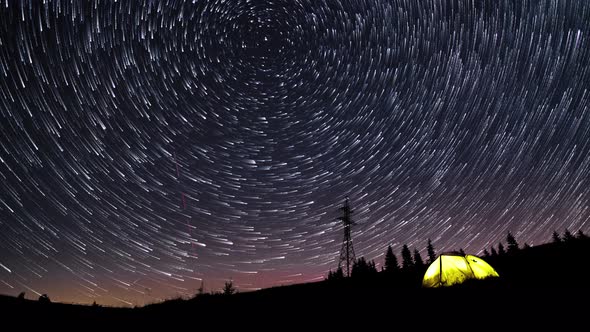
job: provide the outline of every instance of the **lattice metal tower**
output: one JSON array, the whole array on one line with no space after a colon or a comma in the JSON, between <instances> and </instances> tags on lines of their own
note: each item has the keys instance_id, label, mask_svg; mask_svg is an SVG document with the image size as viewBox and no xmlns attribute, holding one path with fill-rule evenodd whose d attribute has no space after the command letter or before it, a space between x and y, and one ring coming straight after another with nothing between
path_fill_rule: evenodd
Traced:
<instances>
[{"instance_id":1,"label":"lattice metal tower","mask_svg":"<svg viewBox=\"0 0 590 332\"><path fill-rule=\"evenodd\" d=\"M342 211L343 215L337 218L338 220L342 220L344 227L344 236L340 253L338 268L341 269L345 269L343 271L347 277L350 277L352 267L355 261L355 254L352 241L351 234L351 226L356 224L351 220L351 214L354 212L350 209L349 200L346 196L345 204L339 209Z\"/></svg>"}]
</instances>

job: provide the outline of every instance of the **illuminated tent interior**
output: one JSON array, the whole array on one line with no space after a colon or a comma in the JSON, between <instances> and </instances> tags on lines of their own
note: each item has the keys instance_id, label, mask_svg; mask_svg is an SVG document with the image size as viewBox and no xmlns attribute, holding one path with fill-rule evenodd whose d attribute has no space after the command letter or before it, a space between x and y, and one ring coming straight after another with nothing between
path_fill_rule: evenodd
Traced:
<instances>
[{"instance_id":1,"label":"illuminated tent interior","mask_svg":"<svg viewBox=\"0 0 590 332\"><path fill-rule=\"evenodd\" d=\"M422 286L432 288L449 286L462 283L469 279L484 279L490 277L499 277L499 275L492 266L479 257L471 255L464 255L452 253L448 254L441 254L435 261L431 263L424 275Z\"/></svg>"}]
</instances>

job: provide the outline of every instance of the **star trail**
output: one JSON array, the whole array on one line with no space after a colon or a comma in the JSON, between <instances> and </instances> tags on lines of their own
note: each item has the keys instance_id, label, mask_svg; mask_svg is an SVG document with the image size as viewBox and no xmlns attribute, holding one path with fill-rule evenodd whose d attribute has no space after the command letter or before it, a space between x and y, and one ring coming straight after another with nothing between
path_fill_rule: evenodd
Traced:
<instances>
[{"instance_id":1,"label":"star trail","mask_svg":"<svg viewBox=\"0 0 590 332\"><path fill-rule=\"evenodd\" d=\"M0 0L0 293L15 295L25 290L29 299L46 293L55 301L117 305L138 305L194 295L203 280L206 291L216 291L230 278L240 291L322 279L337 266L342 234L338 208L348 195L355 213L352 233L356 254L381 263L388 244L399 254L403 243L424 252L429 237L438 251L459 249L476 254L503 240L509 230L521 244L549 243L553 230L590 231L590 1L347 0L339 1L289 0L52 1Z\"/></svg>"}]
</instances>

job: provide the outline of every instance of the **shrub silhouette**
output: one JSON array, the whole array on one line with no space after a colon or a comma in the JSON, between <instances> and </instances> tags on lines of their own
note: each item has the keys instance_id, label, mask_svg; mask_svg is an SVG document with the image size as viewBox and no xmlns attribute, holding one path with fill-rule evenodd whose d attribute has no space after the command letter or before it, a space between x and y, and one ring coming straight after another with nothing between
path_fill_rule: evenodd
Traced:
<instances>
[{"instance_id":1,"label":"shrub silhouette","mask_svg":"<svg viewBox=\"0 0 590 332\"><path fill-rule=\"evenodd\" d=\"M47 294L44 294L40 296L38 300L40 304L41 303L51 303L51 301L48 296Z\"/></svg>"}]
</instances>

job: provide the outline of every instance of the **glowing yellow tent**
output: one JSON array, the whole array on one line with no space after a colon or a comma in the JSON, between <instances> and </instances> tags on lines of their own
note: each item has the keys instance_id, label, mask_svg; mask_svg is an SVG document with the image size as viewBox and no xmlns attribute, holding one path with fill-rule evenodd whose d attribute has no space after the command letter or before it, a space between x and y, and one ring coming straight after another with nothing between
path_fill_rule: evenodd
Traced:
<instances>
[{"instance_id":1,"label":"glowing yellow tent","mask_svg":"<svg viewBox=\"0 0 590 332\"><path fill-rule=\"evenodd\" d=\"M484 279L490 277L499 277L495 269L482 259L472 255L450 254L442 254L430 265L425 273L422 283L423 287L443 287L461 283L468 279Z\"/></svg>"}]
</instances>

